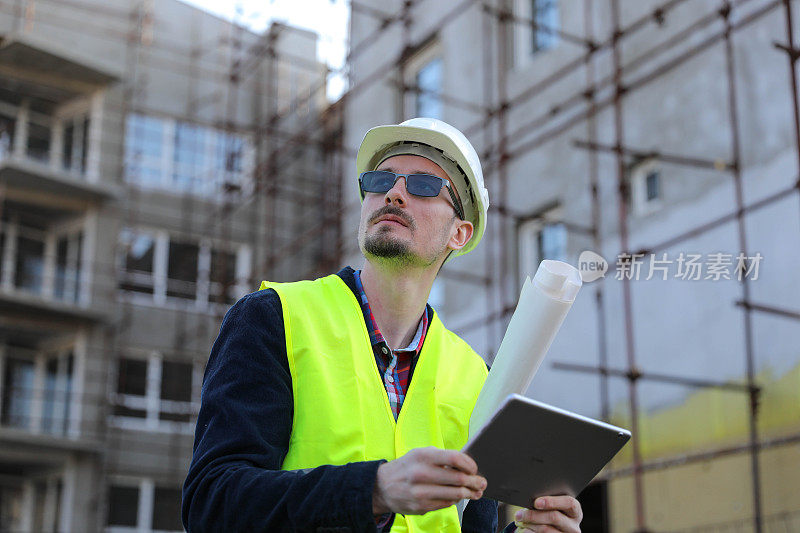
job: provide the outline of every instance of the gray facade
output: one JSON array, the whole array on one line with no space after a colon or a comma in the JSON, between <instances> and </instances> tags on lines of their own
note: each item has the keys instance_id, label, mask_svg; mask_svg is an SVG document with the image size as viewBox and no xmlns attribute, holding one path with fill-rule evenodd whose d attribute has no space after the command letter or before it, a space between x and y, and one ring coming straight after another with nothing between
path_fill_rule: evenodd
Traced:
<instances>
[{"instance_id":1,"label":"gray facade","mask_svg":"<svg viewBox=\"0 0 800 533\"><path fill-rule=\"evenodd\" d=\"M316 62L316 34L276 23L262 36L177 1L93 0L82 2L38 1L34 7L0 6L0 174L2 206L2 277L0 289L0 531L180 531L180 491L189 463L204 366L223 314L238 297L257 288L261 277L284 281L299 268L311 269L320 260L318 238L296 250L297 262L290 267L276 264L272 243L289 242L299 230L300 208L286 199L288 182L303 190L325 176L316 173L326 160L321 144L285 143L302 127L323 130L320 114L324 101L324 66Z\"/></svg>"}]
</instances>

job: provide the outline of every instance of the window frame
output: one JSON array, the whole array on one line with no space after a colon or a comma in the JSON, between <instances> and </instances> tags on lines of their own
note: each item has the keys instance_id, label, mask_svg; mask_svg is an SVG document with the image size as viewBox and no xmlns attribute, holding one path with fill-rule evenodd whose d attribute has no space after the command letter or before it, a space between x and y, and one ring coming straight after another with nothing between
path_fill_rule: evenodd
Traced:
<instances>
[{"instance_id":1,"label":"window frame","mask_svg":"<svg viewBox=\"0 0 800 533\"><path fill-rule=\"evenodd\" d=\"M213 251L235 254L235 266L230 287L234 292L231 302L248 292L248 286L251 269L251 245L243 243L224 243L216 239L204 238L182 238L165 230L160 230L144 227L130 228L124 227L118 237L117 270L117 299L138 305L151 306L181 310L189 309L200 312L215 313L224 312L232 303L216 303L210 301L211 289L214 283L210 277L210 267L211 255ZM195 299L169 296L167 292L169 257L169 247L171 238L179 242L198 245L198 263ZM152 274L153 294L128 290L119 287L121 282L129 280L139 281L146 276L137 272L127 272L126 267L126 250L121 236L124 232L141 233L151 235L155 243Z\"/></svg>"},{"instance_id":2,"label":"window frame","mask_svg":"<svg viewBox=\"0 0 800 533\"><path fill-rule=\"evenodd\" d=\"M139 113L134 111L125 116L125 131L123 159L124 163L123 180L132 186L145 190L154 190L175 194L191 194L212 202L220 203L230 198L226 192L226 184L231 183L239 184L239 193L233 196L238 198L252 194L254 190L253 172L255 168L255 147L253 134L245 132L229 131L206 124L181 120L163 115ZM141 153L139 165L158 172L158 180L144 180L132 170L136 165L134 158L135 141L131 136L130 121L137 117L160 122L161 128L161 155L152 157ZM180 163L176 161L178 132L181 125L199 130L198 142L202 161L191 165L196 171L192 170L191 187L177 187L174 179ZM241 170L236 172L228 171L223 163L222 171L215 167L219 143L227 141L227 135L233 135L242 142L241 161ZM227 152L223 152L227 159Z\"/></svg>"},{"instance_id":3,"label":"window frame","mask_svg":"<svg viewBox=\"0 0 800 533\"><path fill-rule=\"evenodd\" d=\"M87 279L86 266L89 226L88 219L84 216L46 228L37 228L20 223L18 215L12 214L8 220L0 220L0 231L3 235L2 264L0 268L0 288L5 292L37 296L46 300L84 307L89 305L90 289ZM21 237L39 241L43 244L41 282L37 289L20 288L17 284L18 239ZM64 297L56 296L56 277L58 266L57 246L61 239L68 239L67 256L68 267L74 267L74 280L65 279ZM81 241L77 249L70 241L76 238ZM67 290L71 283L71 290Z\"/></svg>"},{"instance_id":4,"label":"window frame","mask_svg":"<svg viewBox=\"0 0 800 533\"><path fill-rule=\"evenodd\" d=\"M127 352L115 361L114 389L110 394L110 405L145 411L145 417L137 417L113 414L109 415L110 424L115 427L132 430L165 433L193 434L197 416L200 408L200 386L205 365L200 361L183 358L164 357L162 353L155 351L146 354ZM165 400L161 398L163 361L191 364L190 381L190 401ZM146 360L145 396L118 392L118 384L120 359ZM163 420L158 416L163 412L174 414L189 414L189 421L179 421Z\"/></svg>"},{"instance_id":5,"label":"window frame","mask_svg":"<svg viewBox=\"0 0 800 533\"><path fill-rule=\"evenodd\" d=\"M92 151L91 134L96 117L93 108L92 98L83 98L68 103L60 107L54 115L53 140L53 150L51 164L56 169L84 179L88 176L89 172L90 155ZM71 124L79 134L77 137L80 142L73 142L71 149L71 164L67 167L66 138L66 131Z\"/></svg>"},{"instance_id":6,"label":"window frame","mask_svg":"<svg viewBox=\"0 0 800 533\"><path fill-rule=\"evenodd\" d=\"M524 67L543 54L558 48L561 40L558 34L550 34L552 41L549 45L537 49L533 46L536 33L528 21L535 19L534 4L537 0L511 0L512 10L518 22L508 22L512 36L513 50L512 64L516 67ZM557 22L554 29L561 30L562 18L559 0L543 0L554 4ZM527 22L519 22L520 19Z\"/></svg>"},{"instance_id":7,"label":"window frame","mask_svg":"<svg viewBox=\"0 0 800 533\"><path fill-rule=\"evenodd\" d=\"M663 193L663 167L656 158L649 158L634 164L631 168L629 178L629 193L628 197L630 205L630 209L635 216L647 216L661 209L664 204ZM656 172L658 177L658 195L649 201L647 197L647 178L652 172Z\"/></svg>"},{"instance_id":8,"label":"window frame","mask_svg":"<svg viewBox=\"0 0 800 533\"><path fill-rule=\"evenodd\" d=\"M98 124L101 119L104 97L104 93L99 91L91 95L75 98L57 107L52 113L48 114L32 111L27 103L17 104L6 101L0 101L0 114L11 118L14 123L14 131L8 151L0 154L0 158L11 157L47 166L54 172L81 180L95 182L99 180L98 151ZM31 124L48 130L46 153L36 156L30 154ZM76 131L80 130L80 142L72 144L72 161L70 166L66 166L65 139L66 130L69 124L77 125L79 121L79 126ZM81 163L80 167L75 165L76 161Z\"/></svg>"},{"instance_id":9,"label":"window frame","mask_svg":"<svg viewBox=\"0 0 800 533\"><path fill-rule=\"evenodd\" d=\"M53 346L46 349L32 350L0 344L0 413L4 412L5 378L8 368L8 358L30 361L33 365L33 382L27 423L23 425L8 424L0 417L0 428L14 428L27 432L67 438L76 437L80 423L80 414L75 405L80 397L82 384L78 377L78 355L76 343L72 342L57 346ZM57 364L56 379L54 386L55 406L54 412L61 416L52 416L53 424L61 424L61 431L53 431L45 428L44 416L47 403L46 395L49 390L47 386L47 363L55 358ZM67 374L68 360L72 356L72 370Z\"/></svg>"},{"instance_id":10,"label":"window frame","mask_svg":"<svg viewBox=\"0 0 800 533\"><path fill-rule=\"evenodd\" d=\"M424 46L410 57L403 65L403 83L405 87L409 87L413 89L403 91L404 120L412 117L423 116L418 113L418 104L421 94L416 90L418 73L433 61L437 60L441 61L441 84L438 95L427 93L430 97L437 98L440 110L438 116L423 115L427 117L445 120L445 104L441 97L444 93L445 75L445 55L439 42L435 41Z\"/></svg>"},{"instance_id":11,"label":"window frame","mask_svg":"<svg viewBox=\"0 0 800 533\"><path fill-rule=\"evenodd\" d=\"M539 265L543 259L541 256L539 243L542 230L549 225L558 224L563 224L563 208L558 206L519 220L516 227L517 259L518 278L520 289L525 276L533 278ZM566 260L569 252L569 231L565 228L564 257L557 260Z\"/></svg>"},{"instance_id":12,"label":"window frame","mask_svg":"<svg viewBox=\"0 0 800 533\"><path fill-rule=\"evenodd\" d=\"M156 530L152 528L155 506L155 492L157 488L182 490L179 483L175 486L169 486L158 483L151 477L138 477L116 474L109 476L105 486L105 498L106 512L103 518L105 533L178 533L184 530ZM110 511L108 507L110 490L112 486L124 488L138 488L137 526L118 526L108 525Z\"/></svg>"}]
</instances>

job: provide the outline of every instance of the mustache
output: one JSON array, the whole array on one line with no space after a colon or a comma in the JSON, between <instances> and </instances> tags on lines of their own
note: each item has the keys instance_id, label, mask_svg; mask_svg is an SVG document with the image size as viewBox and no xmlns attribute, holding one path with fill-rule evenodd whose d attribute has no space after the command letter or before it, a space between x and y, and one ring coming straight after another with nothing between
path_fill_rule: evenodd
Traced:
<instances>
[{"instance_id":1,"label":"mustache","mask_svg":"<svg viewBox=\"0 0 800 533\"><path fill-rule=\"evenodd\" d=\"M407 215L403 210L392 205L386 205L376 211L372 216L370 220L371 223L374 222L379 218L386 215L392 215L396 216L401 219L406 223L409 228L414 229L414 222Z\"/></svg>"}]
</instances>

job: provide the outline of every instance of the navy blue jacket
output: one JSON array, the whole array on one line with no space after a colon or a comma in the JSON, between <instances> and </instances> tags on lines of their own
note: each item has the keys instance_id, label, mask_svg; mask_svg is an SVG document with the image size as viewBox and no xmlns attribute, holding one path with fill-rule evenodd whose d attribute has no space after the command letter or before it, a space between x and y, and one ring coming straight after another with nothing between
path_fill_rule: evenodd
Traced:
<instances>
[{"instance_id":1,"label":"navy blue jacket","mask_svg":"<svg viewBox=\"0 0 800 533\"><path fill-rule=\"evenodd\" d=\"M182 523L188 532L260 532L297 531L376 532L372 511L372 496L378 468L385 460L329 465L298 471L281 471L281 466L288 449L293 417L292 381L286 353L281 301L273 289L248 294L236 303L225 316L205 370L191 464L182 491ZM497 527L497 501L484 498L469 502L464 512L462 532L494 533ZM345 267L338 274L357 295L352 268Z\"/></svg>"}]
</instances>

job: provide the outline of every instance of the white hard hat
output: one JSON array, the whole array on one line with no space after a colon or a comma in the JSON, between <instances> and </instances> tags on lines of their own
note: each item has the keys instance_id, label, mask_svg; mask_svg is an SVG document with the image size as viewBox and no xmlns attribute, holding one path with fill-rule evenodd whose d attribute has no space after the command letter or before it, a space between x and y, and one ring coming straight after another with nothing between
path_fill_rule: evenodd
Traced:
<instances>
[{"instance_id":1,"label":"white hard hat","mask_svg":"<svg viewBox=\"0 0 800 533\"><path fill-rule=\"evenodd\" d=\"M374 170L391 150L396 146L403 144L422 144L436 149L459 170L462 176L449 176L454 183L464 209L465 219L470 221L474 227L473 235L464 247L448 258L467 253L476 247L484 234L489 204L488 192L484 185L484 180L478 154L464 135L456 128L440 120L432 118L413 118L398 125L385 125L372 128L366 133L358 151L356 162L357 176L366 171Z\"/></svg>"}]
</instances>

